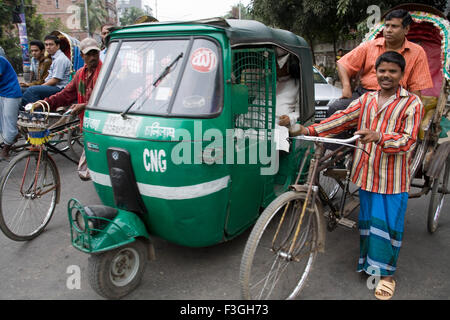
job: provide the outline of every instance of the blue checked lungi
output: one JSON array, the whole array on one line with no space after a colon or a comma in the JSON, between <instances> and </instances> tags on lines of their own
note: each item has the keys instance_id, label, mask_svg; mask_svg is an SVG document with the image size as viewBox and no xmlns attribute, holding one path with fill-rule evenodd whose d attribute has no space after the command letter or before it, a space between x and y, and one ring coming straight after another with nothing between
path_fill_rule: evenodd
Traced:
<instances>
[{"instance_id":1,"label":"blue checked lungi","mask_svg":"<svg viewBox=\"0 0 450 320\"><path fill-rule=\"evenodd\" d=\"M360 240L360 254L357 272L364 271L369 274L376 274L382 276L386 276L393 275L395 271L399 252L402 242L404 227L404 218L407 206L408 196L407 192L396 194L382 194L359 190L360 206L359 222Z\"/></svg>"}]
</instances>

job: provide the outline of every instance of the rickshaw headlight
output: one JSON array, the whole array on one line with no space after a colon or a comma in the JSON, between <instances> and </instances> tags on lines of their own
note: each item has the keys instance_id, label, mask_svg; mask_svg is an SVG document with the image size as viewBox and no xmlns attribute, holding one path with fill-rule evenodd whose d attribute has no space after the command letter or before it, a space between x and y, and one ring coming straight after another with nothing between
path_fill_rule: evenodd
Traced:
<instances>
[{"instance_id":1,"label":"rickshaw headlight","mask_svg":"<svg viewBox=\"0 0 450 320\"><path fill-rule=\"evenodd\" d=\"M75 222L77 227L81 232L85 232L86 230L86 225L85 220L81 211L77 211L75 214ZM95 228L94 227L93 222L89 219L87 219L88 228L91 229Z\"/></svg>"}]
</instances>

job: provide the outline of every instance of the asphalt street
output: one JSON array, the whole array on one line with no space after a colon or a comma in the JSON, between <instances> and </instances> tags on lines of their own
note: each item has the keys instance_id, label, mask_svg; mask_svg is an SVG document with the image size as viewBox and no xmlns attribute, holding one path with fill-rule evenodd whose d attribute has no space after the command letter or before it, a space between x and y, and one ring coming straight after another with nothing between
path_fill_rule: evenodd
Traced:
<instances>
[{"instance_id":1,"label":"asphalt street","mask_svg":"<svg viewBox=\"0 0 450 320\"><path fill-rule=\"evenodd\" d=\"M70 242L70 235L66 209L68 200L73 197L78 199L84 204L100 204L99 199L91 182L83 182L78 178L75 165L60 156L54 156L60 170L62 185L62 195L53 218L42 235L30 242L15 242L7 238L0 232L0 299L45 299L90 300L103 299L93 291L88 282L87 269L88 255L73 248ZM242 254L249 232L248 230L232 241L205 248L188 248L175 245L161 239L154 239L157 260L149 262L141 286L124 299L137 300L147 299L158 300L172 299L179 300L240 300L239 281L239 268ZM396 275L397 287L394 299L431 299L446 300L450 299L450 278L448 270L450 263L450 196L443 209L438 230L433 236L426 231L426 215L429 198L428 194L420 199L410 199L406 216L405 233ZM340 227L332 232L327 232L325 253L319 254L305 289L304 289L298 299L331 300L374 300L373 290L369 290L365 279L355 272L359 251L359 236L357 230ZM80 268L80 286L74 288L69 281L73 268ZM5 168L5 162L1 162L0 169Z\"/></svg>"}]
</instances>

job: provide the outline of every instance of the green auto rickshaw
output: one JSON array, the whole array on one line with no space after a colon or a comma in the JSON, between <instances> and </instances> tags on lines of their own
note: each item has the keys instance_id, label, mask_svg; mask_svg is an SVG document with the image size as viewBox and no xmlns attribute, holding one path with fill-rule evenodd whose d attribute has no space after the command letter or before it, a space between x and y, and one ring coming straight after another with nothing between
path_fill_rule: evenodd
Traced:
<instances>
[{"instance_id":1,"label":"green auto rickshaw","mask_svg":"<svg viewBox=\"0 0 450 320\"><path fill-rule=\"evenodd\" d=\"M276 143L277 61L282 58L288 62L290 75L296 82L297 116L295 120L306 125L314 123L314 93L311 50L304 39L288 31L270 28L254 20L228 20L216 18L202 21L146 23L124 27L111 33L106 57L83 120L84 147L91 178L103 205L83 205L75 199L69 200L68 209L73 247L90 254L89 261L90 282L95 291L106 298L120 298L134 289L140 282L147 260L154 257L151 237L158 237L183 246L204 247L232 239L254 224L263 208L298 179L306 175L308 164L299 175L299 167L305 157L307 142L291 141L281 151L277 146L288 141L280 132L280 144Z\"/></svg>"}]
</instances>

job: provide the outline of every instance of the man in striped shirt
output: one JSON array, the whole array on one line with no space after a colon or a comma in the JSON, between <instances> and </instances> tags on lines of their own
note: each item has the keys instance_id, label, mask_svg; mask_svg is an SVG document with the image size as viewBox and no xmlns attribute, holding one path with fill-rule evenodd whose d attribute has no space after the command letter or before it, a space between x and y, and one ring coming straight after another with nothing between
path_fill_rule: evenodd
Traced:
<instances>
[{"instance_id":1,"label":"man in striped shirt","mask_svg":"<svg viewBox=\"0 0 450 320\"><path fill-rule=\"evenodd\" d=\"M399 85L405 69L405 59L398 52L388 51L378 57L375 65L377 80L380 87L379 91L367 92L350 104L347 109L336 113L319 123L306 127L297 125L290 129L291 135L299 134L324 136L335 135L345 130L356 128L356 133L362 136L358 142L358 147L363 148L368 154L359 149L355 149L352 171L352 181L359 186L360 206L359 224L360 234L360 255L358 269L372 275L375 269L381 277L374 295L379 299L389 299L394 294L395 284L393 278L403 235L404 218L410 184L410 172L411 152L415 146L420 123L423 113L423 106L419 98Z\"/></svg>"}]
</instances>

